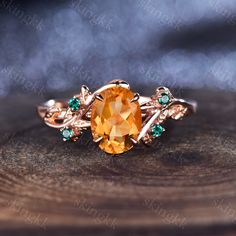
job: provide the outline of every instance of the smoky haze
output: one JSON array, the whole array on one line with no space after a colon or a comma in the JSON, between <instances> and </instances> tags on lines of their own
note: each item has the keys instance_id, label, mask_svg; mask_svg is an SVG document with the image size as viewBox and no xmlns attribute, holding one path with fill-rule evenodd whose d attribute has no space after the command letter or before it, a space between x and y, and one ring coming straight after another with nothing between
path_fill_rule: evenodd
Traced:
<instances>
[{"instance_id":1,"label":"smoky haze","mask_svg":"<svg viewBox=\"0 0 236 236\"><path fill-rule=\"evenodd\" d=\"M25 92L60 91L79 88L83 84L96 88L113 79L121 78L137 86L153 85L155 87L162 85L181 88L211 88L225 90L236 90L235 76L236 72L236 14L236 5L234 0L129 0L105 0L41 1L5 1L0 0L0 96L5 96L16 91Z\"/></svg>"}]
</instances>

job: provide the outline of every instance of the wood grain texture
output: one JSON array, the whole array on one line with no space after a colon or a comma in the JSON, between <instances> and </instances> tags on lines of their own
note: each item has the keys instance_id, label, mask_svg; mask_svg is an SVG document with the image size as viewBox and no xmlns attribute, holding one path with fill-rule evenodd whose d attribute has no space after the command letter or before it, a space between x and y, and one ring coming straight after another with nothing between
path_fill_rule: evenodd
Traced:
<instances>
[{"instance_id":1,"label":"wood grain texture","mask_svg":"<svg viewBox=\"0 0 236 236\"><path fill-rule=\"evenodd\" d=\"M127 153L118 157L112 157L101 152L91 140L90 133L85 134L78 143L64 143L56 130L44 126L36 114L35 107L42 99L24 96L10 97L0 101L1 114L0 119L1 128L0 151L0 235L131 235L236 235L236 229L236 116L236 94L213 91L199 91L190 90L182 92L181 96L197 100L200 105L197 114L181 121L172 121L167 124L165 133L160 141L155 143L149 148L139 146Z\"/></svg>"}]
</instances>

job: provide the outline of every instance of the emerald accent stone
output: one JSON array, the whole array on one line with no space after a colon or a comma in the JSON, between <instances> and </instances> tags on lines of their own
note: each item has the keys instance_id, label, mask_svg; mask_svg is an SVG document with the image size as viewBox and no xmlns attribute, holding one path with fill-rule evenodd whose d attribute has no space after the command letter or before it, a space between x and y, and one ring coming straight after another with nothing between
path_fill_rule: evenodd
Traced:
<instances>
[{"instance_id":1,"label":"emerald accent stone","mask_svg":"<svg viewBox=\"0 0 236 236\"><path fill-rule=\"evenodd\" d=\"M158 102L162 105L166 105L170 102L170 98L169 94L165 93L162 93L160 99L159 97Z\"/></svg>"},{"instance_id":2,"label":"emerald accent stone","mask_svg":"<svg viewBox=\"0 0 236 236\"><path fill-rule=\"evenodd\" d=\"M71 98L68 103L68 104L72 111L76 111L80 108L81 100L78 98Z\"/></svg>"},{"instance_id":3,"label":"emerald accent stone","mask_svg":"<svg viewBox=\"0 0 236 236\"><path fill-rule=\"evenodd\" d=\"M69 141L73 135L73 130L69 128L64 128L66 129L61 130L61 134L65 140Z\"/></svg>"},{"instance_id":4,"label":"emerald accent stone","mask_svg":"<svg viewBox=\"0 0 236 236\"><path fill-rule=\"evenodd\" d=\"M151 128L151 133L153 137L160 137L164 131L164 127L162 127L162 126L158 124L154 124Z\"/></svg>"}]
</instances>

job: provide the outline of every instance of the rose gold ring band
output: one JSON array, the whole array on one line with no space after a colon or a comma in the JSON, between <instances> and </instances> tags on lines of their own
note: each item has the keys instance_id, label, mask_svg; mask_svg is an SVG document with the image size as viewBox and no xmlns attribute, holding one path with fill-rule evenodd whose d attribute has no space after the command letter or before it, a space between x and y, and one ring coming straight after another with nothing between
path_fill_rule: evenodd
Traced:
<instances>
[{"instance_id":1,"label":"rose gold ring band","mask_svg":"<svg viewBox=\"0 0 236 236\"><path fill-rule=\"evenodd\" d=\"M179 120L196 112L197 107L197 103L193 101L189 101L175 98L171 93L169 89L165 87L157 87L155 94L150 97L141 96L137 93L132 92L128 83L121 80L115 80L104 86L91 94L87 86L81 86L81 92L70 99L64 100L50 100L38 106L38 114L44 121L46 125L60 130L64 141L77 141L84 130L91 128L94 142L99 143L99 147L104 151L111 154L120 154L130 149L141 141L145 143L150 143L156 138L160 137L165 130L163 126L167 119Z\"/></svg>"}]
</instances>

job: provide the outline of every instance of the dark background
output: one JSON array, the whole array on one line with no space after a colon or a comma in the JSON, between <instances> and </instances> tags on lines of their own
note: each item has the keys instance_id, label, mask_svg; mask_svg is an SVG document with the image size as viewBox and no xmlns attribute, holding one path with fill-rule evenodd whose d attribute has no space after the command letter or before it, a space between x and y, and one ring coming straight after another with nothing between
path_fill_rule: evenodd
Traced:
<instances>
[{"instance_id":1,"label":"dark background","mask_svg":"<svg viewBox=\"0 0 236 236\"><path fill-rule=\"evenodd\" d=\"M0 96L6 96L12 92L29 93L39 95L49 92L62 91L70 89L79 89L81 84L86 84L92 88L96 88L113 79L120 78L128 81L133 87L138 88L152 84L156 87L162 85L179 88L212 88L222 90L236 90L235 78L236 68L235 64L236 4L235 0L136 0L114 0L30 1L12 1L0 0Z\"/></svg>"},{"instance_id":2,"label":"dark background","mask_svg":"<svg viewBox=\"0 0 236 236\"><path fill-rule=\"evenodd\" d=\"M24 235L65 236L79 235L128 236L146 235L169 236L236 236L236 103L236 52L236 0L128 0L26 1L0 0L0 200L0 236ZM123 79L129 82L133 91L150 96L160 84L174 88L173 96L196 100L199 104L197 114L179 122L169 121L163 136L149 148L139 145L123 155L114 157L104 154L91 139L89 131L76 143L63 143L59 131L45 126L36 113L36 106L50 98L69 97L79 91L82 84L87 84L91 89L96 89L114 79ZM115 231L103 218L104 214L117 223ZM34 220L39 214L41 222ZM154 201L155 207L146 203ZM85 207L94 209L93 214Z\"/></svg>"}]
</instances>

